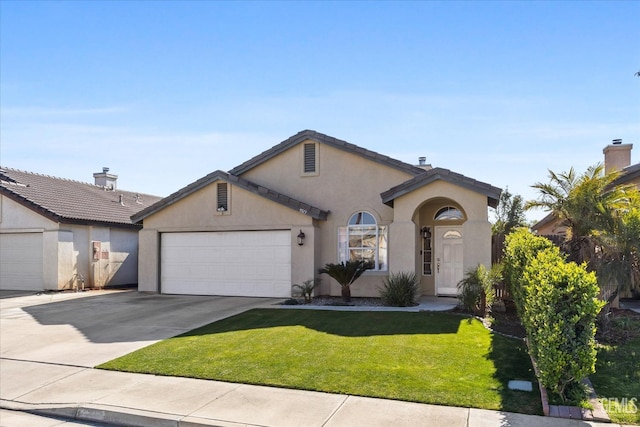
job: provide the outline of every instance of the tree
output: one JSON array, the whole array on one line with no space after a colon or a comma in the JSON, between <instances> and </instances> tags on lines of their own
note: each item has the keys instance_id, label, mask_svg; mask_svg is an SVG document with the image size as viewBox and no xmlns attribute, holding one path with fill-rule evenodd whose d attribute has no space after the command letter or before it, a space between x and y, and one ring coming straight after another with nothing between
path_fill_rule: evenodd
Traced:
<instances>
[{"instance_id":1,"label":"tree","mask_svg":"<svg viewBox=\"0 0 640 427\"><path fill-rule=\"evenodd\" d=\"M607 299L612 300L620 292L632 290L637 292L640 288L640 191L630 191L631 204L629 209L620 210L614 217L613 233L603 233L601 239L603 247L602 254L598 261L597 271L601 288L609 295Z\"/></svg>"},{"instance_id":2,"label":"tree","mask_svg":"<svg viewBox=\"0 0 640 427\"><path fill-rule=\"evenodd\" d=\"M563 249L569 255L569 259L579 264L586 262L590 271L595 270L596 247L598 246L598 235L603 232L608 233L613 232L614 216L616 211L623 208L629 204L627 192L630 186L614 186L613 182L620 176L618 172L604 174L604 167L600 164L588 168L586 172L578 176L572 167L568 172L556 173L549 170L550 183L536 183L532 187L538 190L539 196L538 200L528 201L525 205L525 209L544 208L552 212L567 228L567 238Z\"/></svg>"},{"instance_id":3,"label":"tree","mask_svg":"<svg viewBox=\"0 0 640 427\"><path fill-rule=\"evenodd\" d=\"M507 188L501 193L498 205L495 211L496 221L492 227L492 231L493 235L508 234L515 228L528 225L526 219L524 212L524 201L520 195L512 195Z\"/></svg>"},{"instance_id":4,"label":"tree","mask_svg":"<svg viewBox=\"0 0 640 427\"><path fill-rule=\"evenodd\" d=\"M638 190L632 185L614 185L616 179L620 176L619 172L605 173L602 165L598 164L588 168L586 172L578 176L572 167L569 171L557 174L549 170L550 183L537 183L532 186L540 193L538 200L526 202L525 209L544 208L550 211L567 226L567 237L562 248L570 260L580 264L585 263L590 271L597 271L602 291L609 282L614 284L615 290L605 297L611 302L618 295L619 291L633 285L637 263L638 249L638 241L635 217L639 204Z\"/></svg>"},{"instance_id":5,"label":"tree","mask_svg":"<svg viewBox=\"0 0 640 427\"><path fill-rule=\"evenodd\" d=\"M328 263L323 268L319 269L319 274L326 274L333 278L340 284L342 297L345 303L351 301L351 291L350 287L366 270L371 268L371 264L363 261L347 261L339 264Z\"/></svg>"}]
</instances>

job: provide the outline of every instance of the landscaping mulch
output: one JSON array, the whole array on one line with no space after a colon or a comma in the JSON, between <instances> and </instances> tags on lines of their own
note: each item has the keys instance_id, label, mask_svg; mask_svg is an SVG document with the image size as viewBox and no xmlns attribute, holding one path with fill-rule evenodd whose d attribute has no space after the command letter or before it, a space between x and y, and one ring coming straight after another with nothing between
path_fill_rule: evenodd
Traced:
<instances>
[{"instance_id":1,"label":"landscaping mulch","mask_svg":"<svg viewBox=\"0 0 640 427\"><path fill-rule=\"evenodd\" d=\"M512 301L505 301L505 306L506 310L503 312L493 311L490 316L494 319L491 325L491 329L497 332L510 336L521 338L525 338L526 334L525 330L521 323L514 304Z\"/></svg>"}]
</instances>

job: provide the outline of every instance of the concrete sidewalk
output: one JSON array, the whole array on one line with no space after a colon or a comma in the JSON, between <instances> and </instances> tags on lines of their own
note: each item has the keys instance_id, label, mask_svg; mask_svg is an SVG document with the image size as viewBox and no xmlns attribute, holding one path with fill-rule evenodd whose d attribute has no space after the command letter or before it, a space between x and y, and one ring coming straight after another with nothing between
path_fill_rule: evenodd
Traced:
<instances>
[{"instance_id":1,"label":"concrete sidewalk","mask_svg":"<svg viewBox=\"0 0 640 427\"><path fill-rule=\"evenodd\" d=\"M579 421L467 408L449 407L361 397L182 378L113 372L81 367L3 359L0 363L2 376L0 408L61 417L75 422L102 423L113 425L193 427L198 426L310 426L390 426L396 427L426 425L454 427L489 426L539 426L544 427L615 426L615 424L589 423ZM14 427L0 420L1 426ZM13 413L13 420L20 415Z\"/></svg>"}]
</instances>

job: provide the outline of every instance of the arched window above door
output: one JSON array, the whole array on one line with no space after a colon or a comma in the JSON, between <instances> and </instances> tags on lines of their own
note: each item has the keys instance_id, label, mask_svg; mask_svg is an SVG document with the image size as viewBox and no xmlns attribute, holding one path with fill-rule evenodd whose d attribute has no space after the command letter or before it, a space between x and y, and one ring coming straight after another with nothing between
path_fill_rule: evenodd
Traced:
<instances>
[{"instance_id":1,"label":"arched window above door","mask_svg":"<svg viewBox=\"0 0 640 427\"><path fill-rule=\"evenodd\" d=\"M439 221L456 220L460 220L464 219L464 215L459 209L452 206L446 206L437 211L434 217L434 220Z\"/></svg>"}]
</instances>

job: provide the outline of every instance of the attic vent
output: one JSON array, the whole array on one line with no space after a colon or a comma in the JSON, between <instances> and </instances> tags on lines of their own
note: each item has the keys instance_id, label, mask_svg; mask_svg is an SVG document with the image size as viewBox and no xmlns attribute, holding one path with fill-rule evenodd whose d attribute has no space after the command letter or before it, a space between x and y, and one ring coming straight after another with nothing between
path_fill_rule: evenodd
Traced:
<instances>
[{"instance_id":1,"label":"attic vent","mask_svg":"<svg viewBox=\"0 0 640 427\"><path fill-rule=\"evenodd\" d=\"M303 172L306 174L311 173L316 173L316 143L305 143L304 146Z\"/></svg>"},{"instance_id":2,"label":"attic vent","mask_svg":"<svg viewBox=\"0 0 640 427\"><path fill-rule=\"evenodd\" d=\"M227 183L217 183L217 211L222 213L228 211L228 187Z\"/></svg>"}]
</instances>

